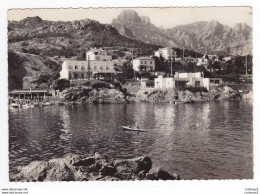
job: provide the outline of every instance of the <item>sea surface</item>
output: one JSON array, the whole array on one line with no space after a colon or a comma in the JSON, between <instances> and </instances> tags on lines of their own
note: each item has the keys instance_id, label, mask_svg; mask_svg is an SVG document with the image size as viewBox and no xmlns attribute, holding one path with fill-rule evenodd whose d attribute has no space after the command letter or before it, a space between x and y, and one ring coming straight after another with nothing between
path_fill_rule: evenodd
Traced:
<instances>
[{"instance_id":1,"label":"sea surface","mask_svg":"<svg viewBox=\"0 0 260 194\"><path fill-rule=\"evenodd\" d=\"M62 106L54 105L46 107L22 108L9 110L9 170L10 174L16 173L18 166L26 165L35 160L47 160L53 158L62 157L69 153L78 154L93 154L97 152L116 158L131 158L145 155L149 155L153 162L153 167L161 167L171 173L178 173L182 179L253 179L253 106L250 100L228 101L209 102L189 104L155 104L147 103L125 104L94 104ZM127 132L122 130L121 125L139 125L140 128L147 129L148 133Z\"/></svg>"}]
</instances>

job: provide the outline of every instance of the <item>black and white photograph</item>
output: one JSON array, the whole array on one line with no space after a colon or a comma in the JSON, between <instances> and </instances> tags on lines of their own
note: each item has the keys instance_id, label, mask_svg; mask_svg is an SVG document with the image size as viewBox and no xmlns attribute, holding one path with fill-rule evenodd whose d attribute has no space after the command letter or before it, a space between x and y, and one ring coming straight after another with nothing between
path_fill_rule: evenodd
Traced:
<instances>
[{"instance_id":1,"label":"black and white photograph","mask_svg":"<svg viewBox=\"0 0 260 194\"><path fill-rule=\"evenodd\" d=\"M8 9L6 14L7 26L7 88L8 147L6 151L8 160L8 182L16 184L27 183L92 182L151 182L169 181L171 183L194 180L208 181L227 180L254 180L255 176L255 145L253 118L255 85L253 79L255 77L253 49L253 8L249 6L166 7L132 7L24 8ZM253 184L240 193L258 193L258 189Z\"/></svg>"},{"instance_id":2,"label":"black and white photograph","mask_svg":"<svg viewBox=\"0 0 260 194\"><path fill-rule=\"evenodd\" d=\"M167 8L73 9L50 9L8 10L8 53L9 127L9 169L10 181L80 181L103 180L163 180L196 179L253 179L253 171L252 64L252 13L250 7L212 8ZM183 15L191 14L185 21L174 22L166 19L175 16L176 20ZM206 13L211 13L208 21L200 21ZM235 15L226 19L230 12Z\"/></svg>"}]
</instances>

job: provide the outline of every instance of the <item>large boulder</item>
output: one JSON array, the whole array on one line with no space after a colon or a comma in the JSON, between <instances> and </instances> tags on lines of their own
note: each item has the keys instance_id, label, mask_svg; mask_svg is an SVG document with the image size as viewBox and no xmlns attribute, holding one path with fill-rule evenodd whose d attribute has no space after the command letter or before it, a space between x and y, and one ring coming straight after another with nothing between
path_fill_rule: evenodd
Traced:
<instances>
[{"instance_id":1,"label":"large boulder","mask_svg":"<svg viewBox=\"0 0 260 194\"><path fill-rule=\"evenodd\" d=\"M178 174L175 174L173 175L164 170L160 168L155 168L157 169L152 169L146 176L147 179L152 180L180 180L180 178Z\"/></svg>"},{"instance_id":2,"label":"large boulder","mask_svg":"<svg viewBox=\"0 0 260 194\"><path fill-rule=\"evenodd\" d=\"M10 181L20 181L24 182L41 181L76 181L99 180L166 180L175 180L180 178L176 175L173 175L161 169L151 169L152 165L151 159L147 156L140 157L132 159L123 160L119 160L111 159L106 156L100 156L98 153L94 156L89 156L69 155L63 158L53 159L46 161L37 161L33 162L26 166L17 168L20 172L14 175L10 175Z\"/></svg>"},{"instance_id":3,"label":"large boulder","mask_svg":"<svg viewBox=\"0 0 260 194\"><path fill-rule=\"evenodd\" d=\"M146 172L146 174L150 170L152 166L152 162L150 158L147 156L143 157L141 157L133 159L125 160L118 160L114 162L115 167L116 167L118 172L121 173L132 173L137 174L142 171Z\"/></svg>"}]
</instances>

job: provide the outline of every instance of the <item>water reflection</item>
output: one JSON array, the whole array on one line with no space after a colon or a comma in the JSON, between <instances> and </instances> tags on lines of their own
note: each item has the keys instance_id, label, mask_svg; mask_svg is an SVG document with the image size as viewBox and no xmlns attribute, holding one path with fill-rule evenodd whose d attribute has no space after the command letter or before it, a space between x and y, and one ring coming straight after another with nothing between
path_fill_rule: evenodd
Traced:
<instances>
[{"instance_id":1,"label":"water reflection","mask_svg":"<svg viewBox=\"0 0 260 194\"><path fill-rule=\"evenodd\" d=\"M145 104L145 103L125 105L120 104L60 106L56 106L28 109L9 110L9 145L10 173L14 173L17 166L25 165L34 160L45 160L57 157L61 157L69 153L78 154L92 154L99 152L118 158L130 158L145 155L150 155L154 166L160 166L173 173L178 171L183 179L207 179L240 178L252 178L253 174L252 113L252 104L247 101L225 101L221 102L215 102L191 104L179 104L175 105L165 104ZM149 129L148 133L127 132L122 130L121 125L138 125L142 128Z\"/></svg>"}]
</instances>

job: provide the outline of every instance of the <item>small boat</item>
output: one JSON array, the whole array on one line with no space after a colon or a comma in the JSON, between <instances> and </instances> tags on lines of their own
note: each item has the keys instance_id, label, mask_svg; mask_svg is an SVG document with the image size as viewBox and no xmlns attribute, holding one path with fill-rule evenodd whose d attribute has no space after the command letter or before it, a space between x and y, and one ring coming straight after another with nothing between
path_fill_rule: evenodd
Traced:
<instances>
[{"instance_id":1,"label":"small boat","mask_svg":"<svg viewBox=\"0 0 260 194\"><path fill-rule=\"evenodd\" d=\"M42 103L42 106L50 106L52 104L49 102L46 102Z\"/></svg>"},{"instance_id":2,"label":"small boat","mask_svg":"<svg viewBox=\"0 0 260 194\"><path fill-rule=\"evenodd\" d=\"M13 108L19 108L20 106L20 104L16 103L11 103L9 106Z\"/></svg>"},{"instance_id":3,"label":"small boat","mask_svg":"<svg viewBox=\"0 0 260 194\"><path fill-rule=\"evenodd\" d=\"M131 127L127 126L122 126L122 129L127 131L131 131L144 132L148 132L148 130L136 128Z\"/></svg>"},{"instance_id":4,"label":"small boat","mask_svg":"<svg viewBox=\"0 0 260 194\"><path fill-rule=\"evenodd\" d=\"M22 108L29 108L31 106L28 104L24 104L23 103Z\"/></svg>"}]
</instances>

